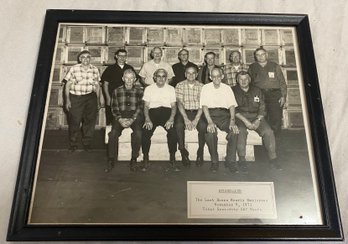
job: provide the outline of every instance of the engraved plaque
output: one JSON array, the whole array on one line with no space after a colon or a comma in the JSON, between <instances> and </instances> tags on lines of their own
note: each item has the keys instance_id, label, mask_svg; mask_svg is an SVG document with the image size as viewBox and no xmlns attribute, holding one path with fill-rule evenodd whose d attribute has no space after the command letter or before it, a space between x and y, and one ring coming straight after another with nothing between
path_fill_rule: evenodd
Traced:
<instances>
[{"instance_id":1,"label":"engraved plaque","mask_svg":"<svg viewBox=\"0 0 348 244\"><path fill-rule=\"evenodd\" d=\"M87 43L103 43L104 41L104 28L102 27L88 27L87 30Z\"/></svg>"},{"instance_id":2,"label":"engraved plaque","mask_svg":"<svg viewBox=\"0 0 348 244\"><path fill-rule=\"evenodd\" d=\"M281 32L282 43L285 44L293 44L293 39L292 30L281 30L280 34Z\"/></svg>"},{"instance_id":3,"label":"engraved plaque","mask_svg":"<svg viewBox=\"0 0 348 244\"><path fill-rule=\"evenodd\" d=\"M218 29L205 29L204 33L205 39L205 43L209 45L220 44L221 42L221 31Z\"/></svg>"},{"instance_id":4,"label":"engraved plaque","mask_svg":"<svg viewBox=\"0 0 348 244\"><path fill-rule=\"evenodd\" d=\"M79 26L75 26L77 27L70 27L69 30L69 38L68 42L71 43L83 43L84 41L84 28Z\"/></svg>"},{"instance_id":5,"label":"engraved plaque","mask_svg":"<svg viewBox=\"0 0 348 244\"><path fill-rule=\"evenodd\" d=\"M287 66L296 66L296 63L294 50L285 50L285 61Z\"/></svg>"},{"instance_id":6,"label":"engraved plaque","mask_svg":"<svg viewBox=\"0 0 348 244\"><path fill-rule=\"evenodd\" d=\"M226 29L224 30L223 31L223 36L224 36L223 40L225 45L239 45L239 33L238 29Z\"/></svg>"},{"instance_id":7,"label":"engraved plaque","mask_svg":"<svg viewBox=\"0 0 348 244\"><path fill-rule=\"evenodd\" d=\"M186 29L186 43L189 44L201 44L201 38L202 32L201 34L201 29L193 28L191 29Z\"/></svg>"},{"instance_id":8,"label":"engraved plaque","mask_svg":"<svg viewBox=\"0 0 348 244\"><path fill-rule=\"evenodd\" d=\"M161 28L151 28L147 29L147 42L150 44L163 44L164 40L164 30Z\"/></svg>"},{"instance_id":9,"label":"engraved plaque","mask_svg":"<svg viewBox=\"0 0 348 244\"><path fill-rule=\"evenodd\" d=\"M141 28L131 27L129 29L129 43L132 44L143 44L143 30L145 29Z\"/></svg>"},{"instance_id":10,"label":"engraved plaque","mask_svg":"<svg viewBox=\"0 0 348 244\"><path fill-rule=\"evenodd\" d=\"M259 39L259 31L256 29L245 29L244 32L243 41L242 39L243 44L252 45L258 45L260 44Z\"/></svg>"},{"instance_id":11,"label":"engraved plaque","mask_svg":"<svg viewBox=\"0 0 348 244\"><path fill-rule=\"evenodd\" d=\"M122 27L108 27L107 30L107 41L108 43L112 43L123 44L124 42L124 28Z\"/></svg>"},{"instance_id":12,"label":"engraved plaque","mask_svg":"<svg viewBox=\"0 0 348 244\"><path fill-rule=\"evenodd\" d=\"M266 45L278 45L279 43L278 31L276 30L265 30L264 29L262 38L263 40L263 44Z\"/></svg>"},{"instance_id":13,"label":"engraved plaque","mask_svg":"<svg viewBox=\"0 0 348 244\"><path fill-rule=\"evenodd\" d=\"M166 39L166 43L170 45L181 45L182 43L182 30L177 28L168 28L167 31Z\"/></svg>"}]
</instances>

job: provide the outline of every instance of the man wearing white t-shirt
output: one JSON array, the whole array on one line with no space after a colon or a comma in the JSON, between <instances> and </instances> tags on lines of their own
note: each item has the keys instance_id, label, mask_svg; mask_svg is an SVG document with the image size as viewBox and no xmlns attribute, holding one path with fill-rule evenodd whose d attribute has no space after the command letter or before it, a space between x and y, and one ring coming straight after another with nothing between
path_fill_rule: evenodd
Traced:
<instances>
[{"instance_id":1,"label":"man wearing white t-shirt","mask_svg":"<svg viewBox=\"0 0 348 244\"><path fill-rule=\"evenodd\" d=\"M143 128L142 142L143 162L143 171L147 170L149 158L149 152L151 144L151 138L157 126L162 126L167 132L167 140L170 156L170 162L175 170L177 171L178 169L175 164L175 154L177 150L177 140L176 131L174 127L174 120L176 112L176 96L174 87L167 84L167 78L168 72L164 69L159 69L155 71L153 78L155 83L145 88L143 99L144 101L144 110L145 122Z\"/></svg>"},{"instance_id":2,"label":"man wearing white t-shirt","mask_svg":"<svg viewBox=\"0 0 348 244\"><path fill-rule=\"evenodd\" d=\"M236 159L237 139L239 131L235 123L235 108L237 105L232 89L227 85L221 82L224 77L221 68L213 68L210 75L212 82L203 86L200 98L200 103L208 123L207 132L205 136L212 162L210 170L216 172L219 166L219 160L217 148L218 139L217 136L217 128L228 133L226 139L228 140L225 165L231 172L236 173L238 170L236 163Z\"/></svg>"},{"instance_id":3,"label":"man wearing white t-shirt","mask_svg":"<svg viewBox=\"0 0 348 244\"><path fill-rule=\"evenodd\" d=\"M146 85L150 85L154 83L154 72L159 69L163 69L166 70L167 74L167 83L170 83L172 79L174 76L174 72L171 65L163 61L162 60L163 53L161 48L159 47L154 47L151 51L150 55L153 59L145 63L144 64L141 69L139 73L139 75L143 80Z\"/></svg>"}]
</instances>

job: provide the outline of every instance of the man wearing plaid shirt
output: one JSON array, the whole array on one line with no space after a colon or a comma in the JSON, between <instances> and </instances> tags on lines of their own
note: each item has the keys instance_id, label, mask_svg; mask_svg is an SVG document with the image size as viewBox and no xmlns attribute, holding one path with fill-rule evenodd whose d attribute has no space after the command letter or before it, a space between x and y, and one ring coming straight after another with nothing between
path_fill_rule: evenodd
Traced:
<instances>
[{"instance_id":1,"label":"man wearing plaid shirt","mask_svg":"<svg viewBox=\"0 0 348 244\"><path fill-rule=\"evenodd\" d=\"M175 88L178 108L180 113L178 115L176 119L176 125L178 144L182 157L182 161L185 167L190 165L189 155L188 152L185 148L185 129L189 130L198 129L198 136L199 146L197 152L196 166L201 166L203 162L203 156L205 140L205 135L207 126L202 116L202 110L200 107L200 95L203 84L196 80L197 74L197 68L193 66L187 67L185 72L186 80L179 82Z\"/></svg>"},{"instance_id":2,"label":"man wearing plaid shirt","mask_svg":"<svg viewBox=\"0 0 348 244\"><path fill-rule=\"evenodd\" d=\"M227 81L227 84L232 87L236 85L236 74L241 71L247 71L247 67L245 64L241 63L241 53L237 50L232 50L229 56L229 59L230 63L226 65L225 64L224 71Z\"/></svg>"},{"instance_id":3,"label":"man wearing plaid shirt","mask_svg":"<svg viewBox=\"0 0 348 244\"><path fill-rule=\"evenodd\" d=\"M89 152L91 148L90 144L94 133L99 103L99 97L100 85L99 87L100 75L98 69L94 66L90 64L91 58L90 51L84 50L78 56L81 63L71 67L64 79L67 81L64 92L65 96L65 108L68 113L69 134L70 144L69 150L72 152L76 150L78 146L78 139L81 133L81 122L82 124L82 142L85 150Z\"/></svg>"},{"instance_id":4,"label":"man wearing plaid shirt","mask_svg":"<svg viewBox=\"0 0 348 244\"><path fill-rule=\"evenodd\" d=\"M131 142L132 152L130 164L130 170L135 172L137 168L136 161L139 154L142 138L142 133L143 117L142 113L143 107L143 89L134 85L136 78L135 72L131 69L128 69L124 71L122 79L125 84L115 89L112 95L111 108L113 116L112 130L109 134L108 153L108 160L105 172L109 172L114 167L114 163L118 156L118 139L124 128L130 128L134 131L131 136Z\"/></svg>"}]
</instances>

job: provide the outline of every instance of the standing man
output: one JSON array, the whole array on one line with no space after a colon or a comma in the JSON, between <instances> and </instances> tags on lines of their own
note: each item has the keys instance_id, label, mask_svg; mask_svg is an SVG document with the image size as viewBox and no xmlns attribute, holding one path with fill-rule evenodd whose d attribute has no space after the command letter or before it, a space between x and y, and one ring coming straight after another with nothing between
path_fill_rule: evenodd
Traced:
<instances>
[{"instance_id":1,"label":"standing man","mask_svg":"<svg viewBox=\"0 0 348 244\"><path fill-rule=\"evenodd\" d=\"M91 151L91 143L95 128L98 109L100 105L99 97L100 93L100 87L99 83L100 79L100 75L98 69L94 66L90 64L91 58L91 53L87 50L83 50L79 55L80 63L71 67L64 79L66 82L64 93L66 103L65 108L68 113L69 134L70 144L69 151L74 152L78 147L78 140L82 131L82 141L85 151Z\"/></svg>"},{"instance_id":2,"label":"standing man","mask_svg":"<svg viewBox=\"0 0 348 244\"><path fill-rule=\"evenodd\" d=\"M126 63L127 57L127 51L124 49L118 49L115 53L115 57L116 63L107 67L103 73L101 77L102 86L105 97L106 120L106 124L109 125L112 123L113 117L111 110L111 98L114 90L119 87L124 85L123 79L122 79L124 71L131 68L134 72L134 68Z\"/></svg>"},{"instance_id":3,"label":"standing man","mask_svg":"<svg viewBox=\"0 0 348 244\"><path fill-rule=\"evenodd\" d=\"M279 135L281 130L282 120L282 110L286 100L287 92L287 86L280 66L276 63L268 60L268 53L264 48L260 47L255 50L254 55L256 62L250 65L248 72L249 72L251 76L251 80L252 84L260 88L264 92L267 115L266 118L268 122L275 134L275 136Z\"/></svg>"},{"instance_id":4,"label":"standing man","mask_svg":"<svg viewBox=\"0 0 348 244\"><path fill-rule=\"evenodd\" d=\"M176 112L176 102L175 89L171 86L167 84L167 71L164 69L159 69L155 71L153 79L154 79L155 83L145 88L143 100L145 101L144 108L145 122L143 128L142 144L143 160L143 171L147 170L149 159L149 152L151 144L151 138L157 126L162 126L167 132L167 140L170 156L170 162L175 170L178 171L175 164L175 155L177 148L177 144L176 131L174 127L174 119Z\"/></svg>"},{"instance_id":5,"label":"standing man","mask_svg":"<svg viewBox=\"0 0 348 244\"><path fill-rule=\"evenodd\" d=\"M238 128L235 123L235 108L237 105L232 89L227 85L221 82L223 78L223 74L221 68L213 68L210 77L212 82L203 86L200 98L200 104L202 107L203 111L208 123L207 128L207 132L205 136L212 162L210 170L216 172L218 169L219 163L219 159L217 147L218 145L217 128L228 133L226 137L228 142L227 144L226 161L225 165L230 171L234 173L238 171L236 163L236 153L238 132Z\"/></svg>"},{"instance_id":6,"label":"standing man","mask_svg":"<svg viewBox=\"0 0 348 244\"><path fill-rule=\"evenodd\" d=\"M198 66L195 64L189 61L189 51L186 49L181 49L178 54L178 58L180 62L177 63L172 66L174 73L175 76L170 84L171 85L174 87L180 82L186 79L185 72L188 67L195 67L196 70L198 70Z\"/></svg>"},{"instance_id":7,"label":"standing man","mask_svg":"<svg viewBox=\"0 0 348 244\"><path fill-rule=\"evenodd\" d=\"M135 72L131 69L128 69L124 71L122 79L125 84L115 89L112 95L112 99L111 106L113 117L112 129L109 134L108 153L108 160L105 172L111 171L114 166L114 162L117 161L118 153L118 143L119 137L125 128L131 128L133 132L131 136L131 143L132 151L130 165L130 171L136 171L137 167L137 157L138 159L141 144L143 117L142 110L143 112L143 89L138 86L135 86L136 76Z\"/></svg>"},{"instance_id":8,"label":"standing man","mask_svg":"<svg viewBox=\"0 0 348 244\"><path fill-rule=\"evenodd\" d=\"M144 64L139 73L140 76L143 80L146 85L150 85L154 83L154 79L153 79L155 71L159 69L163 69L166 70L168 83L170 83L173 77L174 77L174 73L172 68L171 65L163 61L162 60L163 53L161 48L159 47L154 47L151 51L150 55L153 59L145 63Z\"/></svg>"},{"instance_id":9,"label":"standing man","mask_svg":"<svg viewBox=\"0 0 348 244\"><path fill-rule=\"evenodd\" d=\"M187 79L178 83L175 89L177 101L177 105L180 112L176 118L175 126L177 131L179 149L181 153L182 159L184 166L190 166L189 154L185 147L185 129L189 130L198 129L198 140L199 146L197 152L196 166L201 166L203 162L203 157L205 140L205 136L207 125L202 116L202 110L200 107L200 97L201 91L203 84L196 80L197 74L197 69L193 66L187 67L185 73Z\"/></svg>"},{"instance_id":10,"label":"standing man","mask_svg":"<svg viewBox=\"0 0 348 244\"><path fill-rule=\"evenodd\" d=\"M232 87L236 85L236 74L241 71L247 71L247 66L241 62L241 53L237 50L232 50L229 56L229 59L230 63L226 65L225 64L224 71L226 76L227 84Z\"/></svg>"},{"instance_id":11,"label":"standing man","mask_svg":"<svg viewBox=\"0 0 348 244\"><path fill-rule=\"evenodd\" d=\"M277 163L276 146L274 134L272 130L264 118L265 114L266 114L265 109L264 96L261 90L257 87L250 85L251 79L249 73L242 71L238 73L236 77L238 85L232 88L238 104L236 111L236 123L239 129L238 142L237 149L239 157L239 164L243 172L247 172L247 164L245 158L246 155L247 129L256 131L262 138L269 157L271 167L278 169L281 169L280 165Z\"/></svg>"},{"instance_id":12,"label":"standing man","mask_svg":"<svg viewBox=\"0 0 348 244\"><path fill-rule=\"evenodd\" d=\"M197 79L204 84L206 84L212 82L211 77L210 79L210 74L213 68L221 68L215 64L215 60L216 54L213 52L207 52L204 57L205 66L204 64L204 66L200 68ZM225 83L226 83L224 79L223 81Z\"/></svg>"}]
</instances>

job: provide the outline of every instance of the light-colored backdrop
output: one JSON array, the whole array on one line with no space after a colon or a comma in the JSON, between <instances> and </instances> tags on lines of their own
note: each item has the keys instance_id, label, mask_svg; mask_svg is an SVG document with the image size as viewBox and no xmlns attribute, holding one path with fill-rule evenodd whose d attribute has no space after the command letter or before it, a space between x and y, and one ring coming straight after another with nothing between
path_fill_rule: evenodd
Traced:
<instances>
[{"instance_id":1,"label":"light-colored backdrop","mask_svg":"<svg viewBox=\"0 0 348 244\"><path fill-rule=\"evenodd\" d=\"M0 101L1 106L0 125L1 140L0 145L0 243L5 243L7 228L12 202L29 103L46 9L98 9L121 10L172 11L244 12L277 13L303 13L309 15L314 48L327 127L333 164L345 235L348 236L348 195L346 187L348 180L348 165L346 161L348 154L348 97L348 86L347 82L348 61L346 57L348 49L348 17L348 3L344 0L329 1L325 0L251 0L247 1L241 0L188 0L184 1L168 0L137 1L137 0L100 1L37 0L33 1L3 0L1 4L0 15L0 42L2 46L1 54L1 78Z\"/></svg>"}]
</instances>

